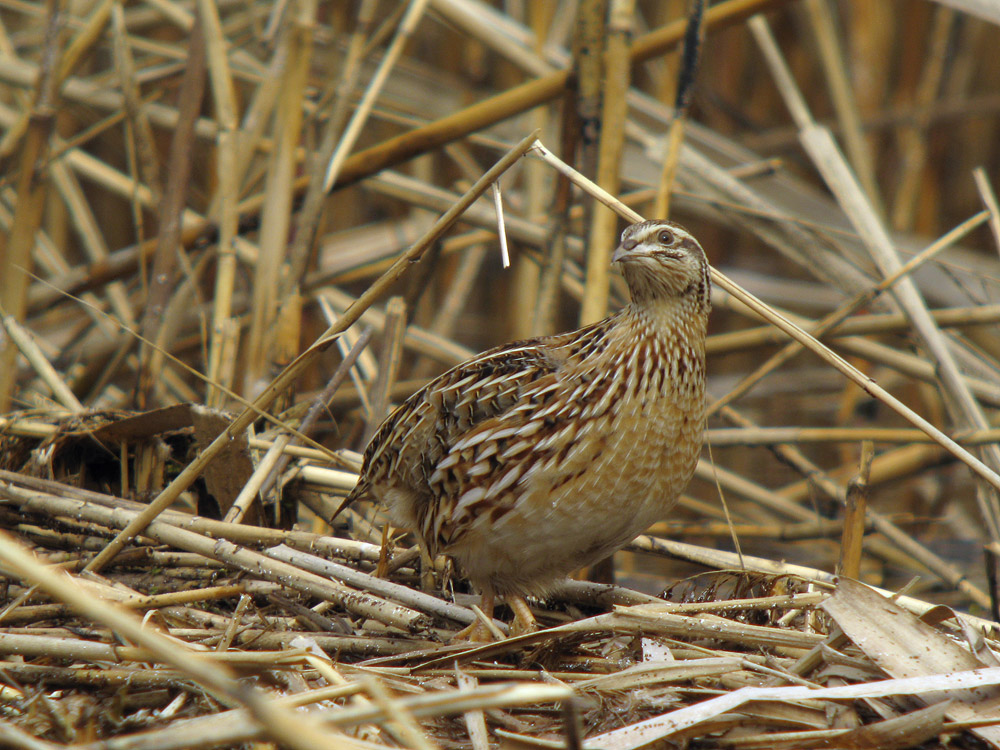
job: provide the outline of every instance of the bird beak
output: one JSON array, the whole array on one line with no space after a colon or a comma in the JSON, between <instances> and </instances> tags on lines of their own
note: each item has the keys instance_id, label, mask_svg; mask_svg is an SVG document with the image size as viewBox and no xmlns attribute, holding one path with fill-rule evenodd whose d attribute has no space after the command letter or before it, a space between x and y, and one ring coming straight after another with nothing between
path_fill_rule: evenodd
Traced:
<instances>
[{"instance_id":1,"label":"bird beak","mask_svg":"<svg viewBox=\"0 0 1000 750\"><path fill-rule=\"evenodd\" d=\"M626 261L635 256L634 250L638 244L635 240L630 239L619 245L612 256L611 261L613 263Z\"/></svg>"}]
</instances>

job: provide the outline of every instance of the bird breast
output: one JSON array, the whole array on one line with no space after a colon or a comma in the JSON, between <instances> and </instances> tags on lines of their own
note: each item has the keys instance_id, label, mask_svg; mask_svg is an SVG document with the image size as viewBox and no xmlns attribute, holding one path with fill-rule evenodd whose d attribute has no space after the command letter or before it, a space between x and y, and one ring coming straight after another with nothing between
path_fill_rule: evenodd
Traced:
<instances>
[{"instance_id":1,"label":"bird breast","mask_svg":"<svg viewBox=\"0 0 1000 750\"><path fill-rule=\"evenodd\" d=\"M468 436L430 478L441 496L455 498L451 513L435 514L436 529L428 529L459 562L475 583L503 592L541 593L550 582L617 549L666 514L691 477L700 451L704 409L704 358L681 338L640 321L626 320L602 332L601 341L579 343L554 378L513 408L525 410L524 422ZM464 460L472 463L459 482L454 471Z\"/></svg>"}]
</instances>

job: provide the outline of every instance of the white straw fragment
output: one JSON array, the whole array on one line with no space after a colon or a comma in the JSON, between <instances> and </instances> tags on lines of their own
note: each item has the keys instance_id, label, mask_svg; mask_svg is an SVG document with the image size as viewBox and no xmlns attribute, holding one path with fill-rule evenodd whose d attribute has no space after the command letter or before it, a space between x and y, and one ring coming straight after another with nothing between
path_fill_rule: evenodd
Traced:
<instances>
[{"instance_id":1,"label":"white straw fragment","mask_svg":"<svg viewBox=\"0 0 1000 750\"><path fill-rule=\"evenodd\" d=\"M492 187L498 227L498 233L503 269L509 268L510 262L506 235L501 192L498 182L494 182Z\"/></svg>"}]
</instances>

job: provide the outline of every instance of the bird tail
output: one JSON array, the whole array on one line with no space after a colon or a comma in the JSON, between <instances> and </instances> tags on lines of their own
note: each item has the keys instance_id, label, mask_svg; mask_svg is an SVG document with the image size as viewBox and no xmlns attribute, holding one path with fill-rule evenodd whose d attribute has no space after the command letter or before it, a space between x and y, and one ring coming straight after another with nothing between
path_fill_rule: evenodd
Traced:
<instances>
[{"instance_id":1,"label":"bird tail","mask_svg":"<svg viewBox=\"0 0 1000 750\"><path fill-rule=\"evenodd\" d=\"M332 526L334 521L343 510L357 500L368 494L370 490L370 484L363 478L359 478L358 483L345 498L327 522Z\"/></svg>"}]
</instances>

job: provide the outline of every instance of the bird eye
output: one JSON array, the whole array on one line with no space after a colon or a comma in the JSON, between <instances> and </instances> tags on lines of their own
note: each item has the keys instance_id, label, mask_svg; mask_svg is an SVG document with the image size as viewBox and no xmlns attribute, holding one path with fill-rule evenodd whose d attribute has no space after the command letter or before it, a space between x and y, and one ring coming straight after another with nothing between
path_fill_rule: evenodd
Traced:
<instances>
[{"instance_id":1,"label":"bird eye","mask_svg":"<svg viewBox=\"0 0 1000 750\"><path fill-rule=\"evenodd\" d=\"M660 244L665 245L669 245L674 243L675 239L674 234L667 230L661 230L657 236L657 240Z\"/></svg>"}]
</instances>

